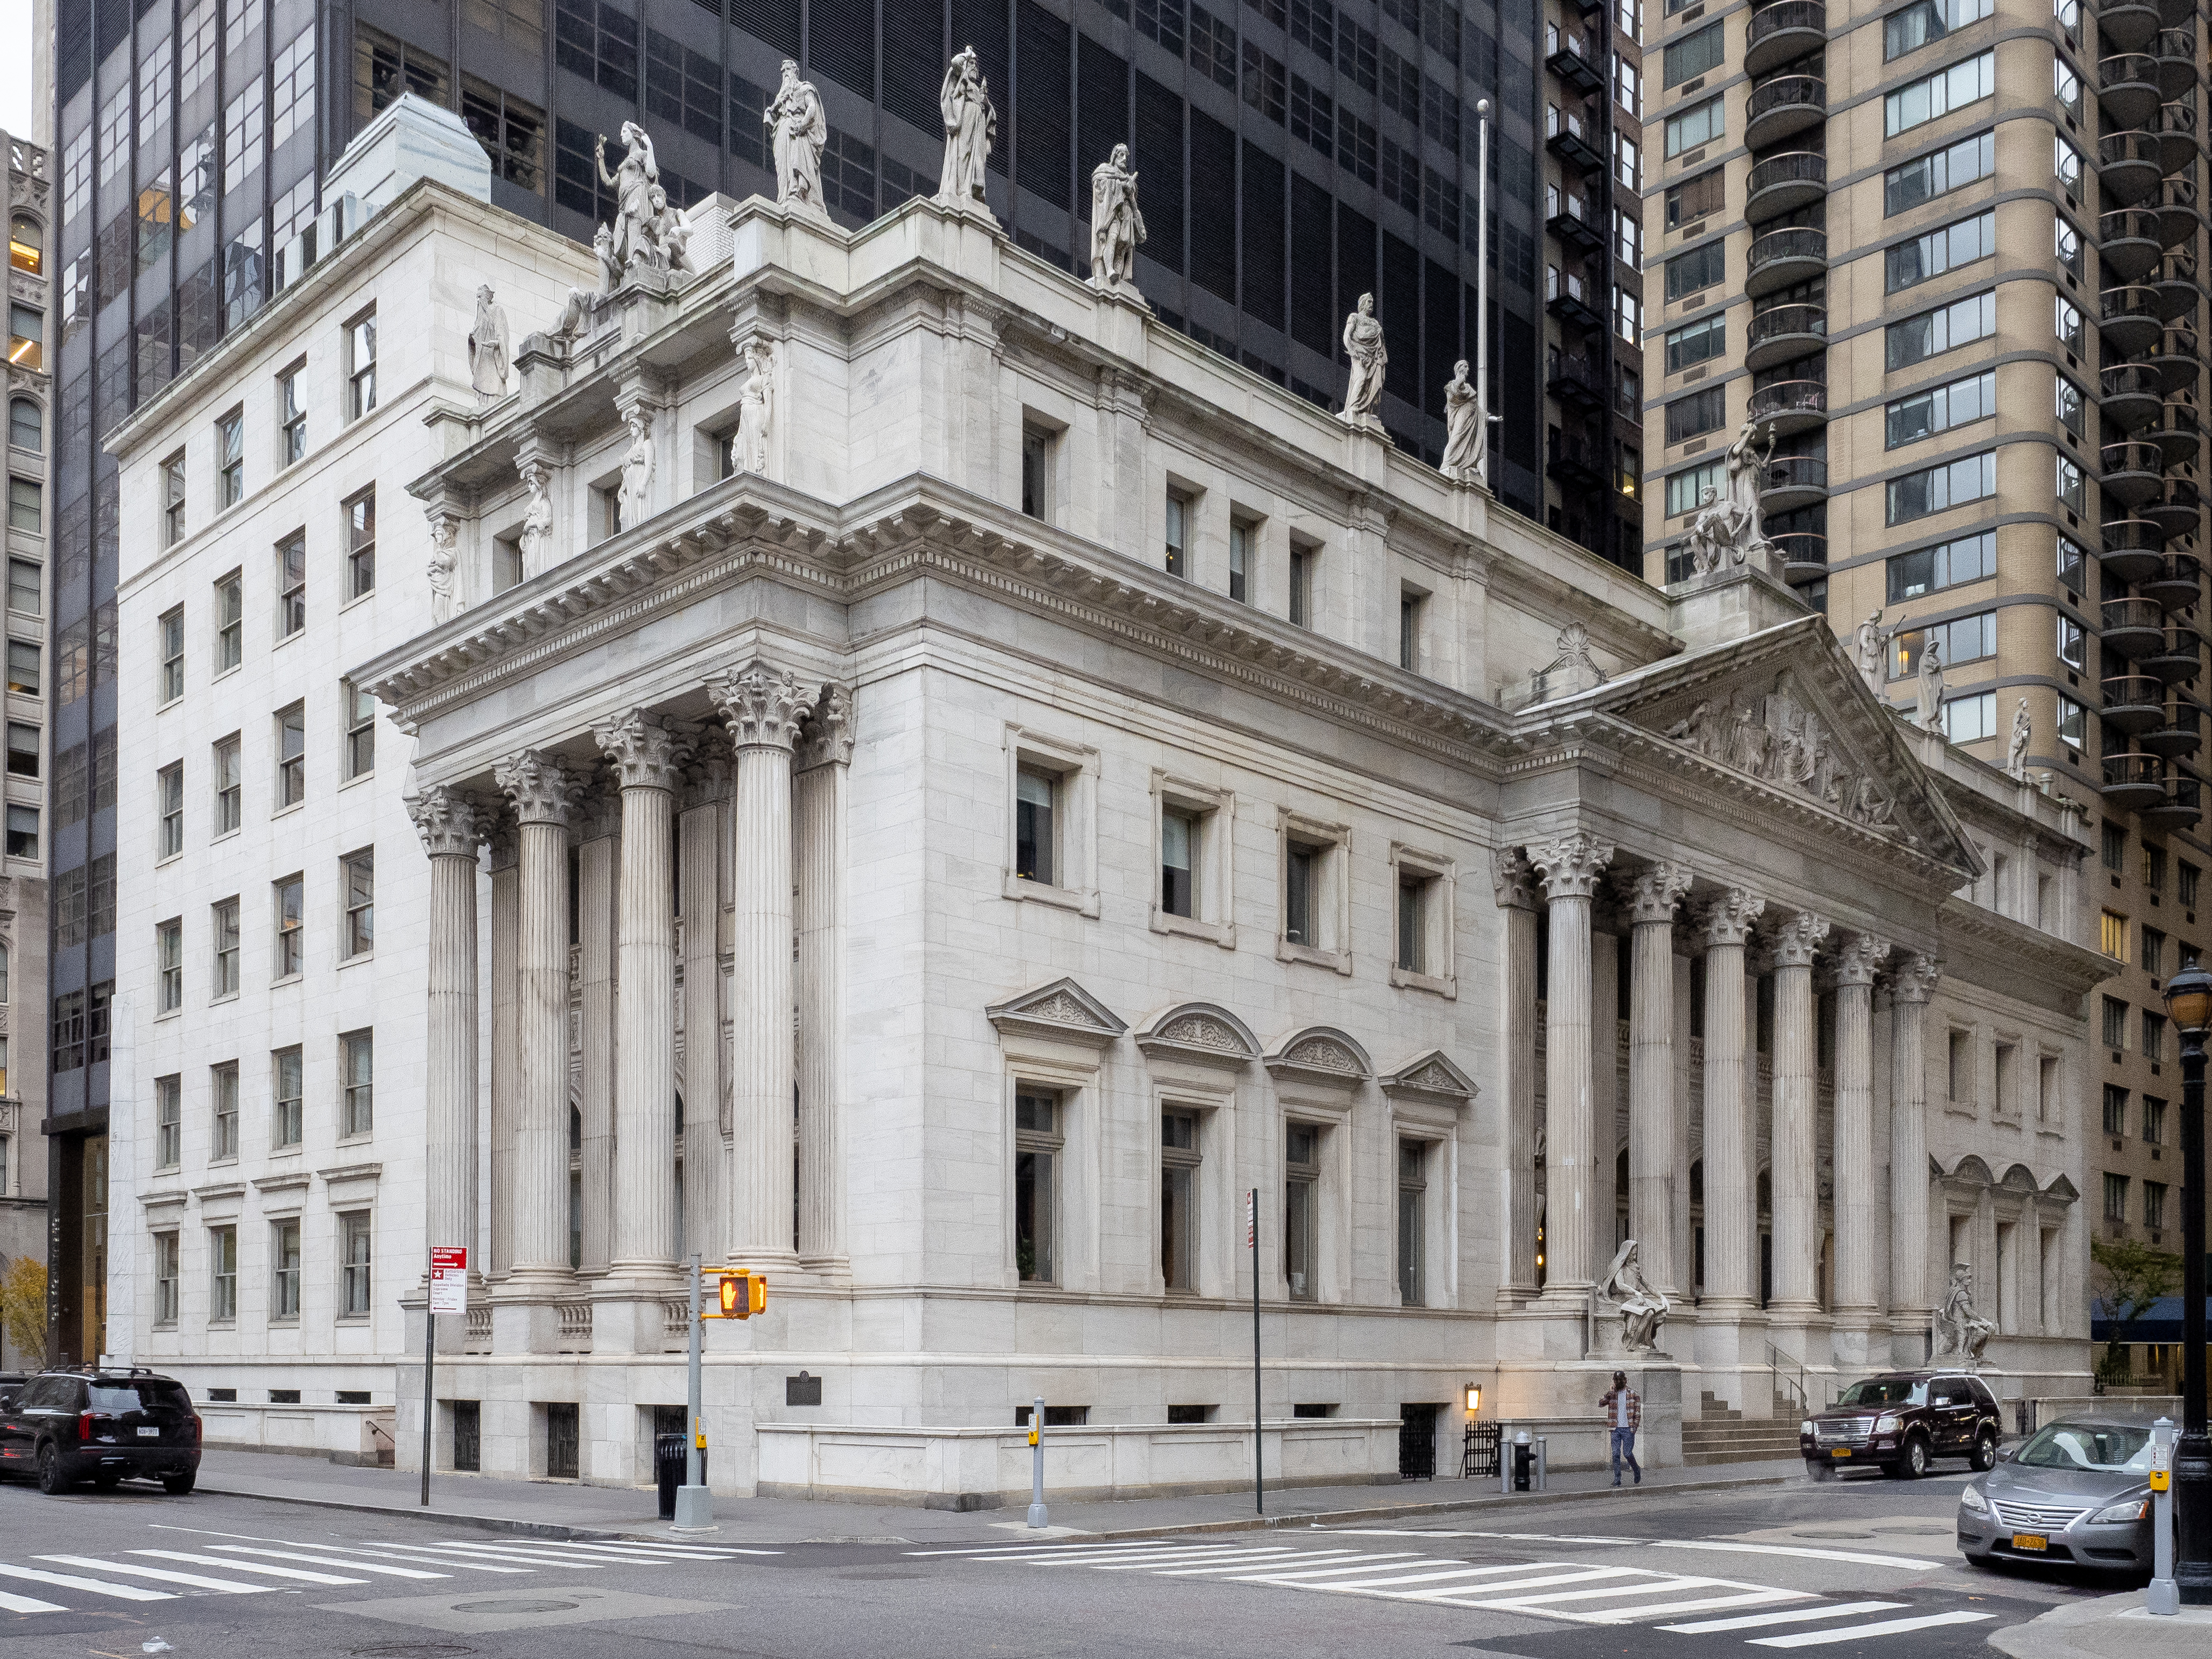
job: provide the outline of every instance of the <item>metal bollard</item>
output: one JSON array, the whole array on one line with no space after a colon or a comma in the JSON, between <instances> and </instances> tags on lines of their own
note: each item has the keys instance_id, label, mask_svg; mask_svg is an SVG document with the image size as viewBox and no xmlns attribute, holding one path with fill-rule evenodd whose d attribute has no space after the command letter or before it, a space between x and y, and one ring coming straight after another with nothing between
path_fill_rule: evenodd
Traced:
<instances>
[{"instance_id":1,"label":"metal bollard","mask_svg":"<svg viewBox=\"0 0 2212 1659\"><path fill-rule=\"evenodd\" d=\"M2147 1590L2145 1611L2153 1616L2176 1616L2180 1607L2174 1576L2174 1520L2171 1473L2177 1431L2171 1419L2161 1417L2154 1424L2149 1479L2154 1513L2154 1575Z\"/></svg>"},{"instance_id":2,"label":"metal bollard","mask_svg":"<svg viewBox=\"0 0 2212 1659\"><path fill-rule=\"evenodd\" d=\"M1534 1439L1534 1490L1540 1492L1547 1490L1547 1437L1539 1434Z\"/></svg>"},{"instance_id":3,"label":"metal bollard","mask_svg":"<svg viewBox=\"0 0 2212 1659\"><path fill-rule=\"evenodd\" d=\"M1501 1483L1501 1494L1510 1496L1515 1489L1515 1442L1506 1435L1501 1423L1498 1441L1498 1468Z\"/></svg>"}]
</instances>

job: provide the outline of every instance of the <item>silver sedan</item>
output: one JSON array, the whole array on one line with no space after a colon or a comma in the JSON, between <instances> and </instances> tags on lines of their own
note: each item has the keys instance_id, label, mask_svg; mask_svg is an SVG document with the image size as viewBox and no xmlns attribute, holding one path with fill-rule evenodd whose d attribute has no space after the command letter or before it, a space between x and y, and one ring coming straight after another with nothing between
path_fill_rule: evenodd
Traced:
<instances>
[{"instance_id":1,"label":"silver sedan","mask_svg":"<svg viewBox=\"0 0 2212 1659\"><path fill-rule=\"evenodd\" d=\"M2146 1425L2121 1419L2083 1418L2049 1425L2017 1447L2004 1449L1996 1468L1970 1481L1961 1492L1957 1517L1957 1544L1969 1563L1984 1569L1998 1562L2040 1561L2118 1571L2149 1571L2152 1565L2152 1527L2148 1486L2151 1432Z\"/></svg>"}]
</instances>

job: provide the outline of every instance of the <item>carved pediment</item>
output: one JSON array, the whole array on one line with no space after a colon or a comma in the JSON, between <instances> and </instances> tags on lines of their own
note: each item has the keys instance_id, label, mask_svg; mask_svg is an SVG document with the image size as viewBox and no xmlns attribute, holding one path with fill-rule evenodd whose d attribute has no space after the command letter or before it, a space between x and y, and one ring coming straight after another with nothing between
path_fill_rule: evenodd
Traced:
<instances>
[{"instance_id":1,"label":"carved pediment","mask_svg":"<svg viewBox=\"0 0 2212 1659\"><path fill-rule=\"evenodd\" d=\"M1264 1060L1273 1076L1352 1089L1373 1075L1373 1066L1362 1046L1336 1027L1310 1027L1290 1034Z\"/></svg>"},{"instance_id":2,"label":"carved pediment","mask_svg":"<svg viewBox=\"0 0 2212 1659\"><path fill-rule=\"evenodd\" d=\"M1137 1045L1146 1054L1226 1068L1241 1068L1259 1056L1261 1045L1248 1026L1234 1014L1216 1004L1196 1002L1178 1005L1153 1018L1137 1031Z\"/></svg>"},{"instance_id":3,"label":"carved pediment","mask_svg":"<svg viewBox=\"0 0 2212 1659\"><path fill-rule=\"evenodd\" d=\"M1128 1029L1125 1023L1072 978L1063 978L985 1009L986 1016L1002 1034L1013 1033L1078 1042L1103 1048L1118 1039Z\"/></svg>"},{"instance_id":4,"label":"carved pediment","mask_svg":"<svg viewBox=\"0 0 2212 1659\"><path fill-rule=\"evenodd\" d=\"M1479 1091L1474 1080L1440 1049L1431 1049L1413 1057L1395 1070L1378 1079L1385 1092L1395 1098L1410 1098L1462 1104L1472 1101Z\"/></svg>"}]
</instances>

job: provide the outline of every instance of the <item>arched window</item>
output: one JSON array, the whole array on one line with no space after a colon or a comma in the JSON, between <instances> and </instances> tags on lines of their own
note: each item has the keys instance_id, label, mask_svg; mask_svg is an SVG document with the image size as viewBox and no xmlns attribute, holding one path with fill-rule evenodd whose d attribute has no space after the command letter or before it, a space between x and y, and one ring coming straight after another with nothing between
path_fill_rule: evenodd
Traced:
<instances>
[{"instance_id":1,"label":"arched window","mask_svg":"<svg viewBox=\"0 0 2212 1659\"><path fill-rule=\"evenodd\" d=\"M15 269L34 275L40 274L42 269L43 229L36 218L27 213L18 213L10 217L10 264Z\"/></svg>"},{"instance_id":2,"label":"arched window","mask_svg":"<svg viewBox=\"0 0 2212 1659\"><path fill-rule=\"evenodd\" d=\"M40 451L43 446L43 424L41 412L37 403L31 398L19 397L9 401L9 447L33 453Z\"/></svg>"}]
</instances>

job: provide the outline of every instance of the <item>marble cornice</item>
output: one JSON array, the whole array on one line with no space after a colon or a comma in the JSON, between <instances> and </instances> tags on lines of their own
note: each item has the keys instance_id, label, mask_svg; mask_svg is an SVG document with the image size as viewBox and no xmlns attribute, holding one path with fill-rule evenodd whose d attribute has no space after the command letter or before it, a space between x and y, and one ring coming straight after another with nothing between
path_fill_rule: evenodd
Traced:
<instances>
[{"instance_id":1,"label":"marble cornice","mask_svg":"<svg viewBox=\"0 0 2212 1659\"><path fill-rule=\"evenodd\" d=\"M2014 921L1954 895L1944 900L1936 919L1949 948L1936 954L1954 958L1960 954L1955 941L1971 940L1984 949L1991 959L2003 962L2009 969L2031 975L2067 994L2080 996L2124 970L2126 965L2026 923Z\"/></svg>"}]
</instances>

